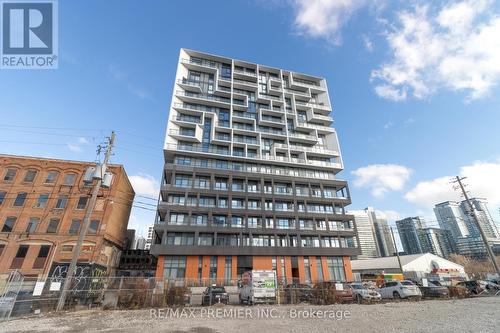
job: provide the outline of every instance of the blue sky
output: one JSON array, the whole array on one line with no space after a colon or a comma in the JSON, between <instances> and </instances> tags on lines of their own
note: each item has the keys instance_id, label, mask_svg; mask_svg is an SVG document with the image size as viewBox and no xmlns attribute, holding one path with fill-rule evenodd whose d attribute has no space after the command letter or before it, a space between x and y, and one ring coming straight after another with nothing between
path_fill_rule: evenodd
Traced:
<instances>
[{"instance_id":1,"label":"blue sky","mask_svg":"<svg viewBox=\"0 0 500 333\"><path fill-rule=\"evenodd\" d=\"M447 1L442 3L418 1L263 1L70 1L59 1L59 39L60 61L58 70L0 70L0 152L94 161L96 145L113 129L117 131L117 143L112 162L124 164L140 196L156 197L162 166L162 147L179 50L184 47L325 77L328 81L345 167L340 176L349 180L354 210L372 206L386 213L390 219L420 214L433 221L432 209L433 203L456 198L448 182L449 177L459 174L468 176L470 193L490 199L490 208L498 219L500 171L500 88L500 4L489 1ZM134 208L129 226L140 229L153 222L154 211ZM136 198L149 204L142 207L153 209L154 200Z\"/></svg>"}]
</instances>

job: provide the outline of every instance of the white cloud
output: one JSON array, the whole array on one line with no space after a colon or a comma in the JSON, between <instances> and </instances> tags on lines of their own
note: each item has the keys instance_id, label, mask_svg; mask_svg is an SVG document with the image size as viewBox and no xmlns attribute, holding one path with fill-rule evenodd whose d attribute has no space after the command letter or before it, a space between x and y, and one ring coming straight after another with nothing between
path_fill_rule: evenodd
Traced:
<instances>
[{"instance_id":1,"label":"white cloud","mask_svg":"<svg viewBox=\"0 0 500 333\"><path fill-rule=\"evenodd\" d=\"M470 192L470 196L486 198L490 204L497 206L500 205L500 192L497 185L500 184L500 160L493 162L476 162L471 165L464 166L460 168L459 175L467 177L464 182L468 185L466 188ZM454 179L452 175L425 181L419 182L415 187L405 194L406 200L425 208L430 209L436 204L444 201L453 200L460 200L460 192L453 190L453 184L449 183Z\"/></svg>"},{"instance_id":2,"label":"white cloud","mask_svg":"<svg viewBox=\"0 0 500 333\"><path fill-rule=\"evenodd\" d=\"M456 2L449 2L435 12L429 5L417 6L410 11L406 10L397 13L399 24L390 28L386 36L393 57L390 61L383 64L371 73L371 80L376 83L375 90L379 96L395 101L404 100L410 95L418 99L426 98L440 89L455 91L463 91L468 93L468 100L480 98L488 94L500 80L500 19L499 14L493 12L491 0L464 0Z\"/></svg>"},{"instance_id":3,"label":"white cloud","mask_svg":"<svg viewBox=\"0 0 500 333\"><path fill-rule=\"evenodd\" d=\"M397 220L401 218L401 214L399 212L392 210L376 210L376 213L377 217L384 218L388 220L389 221L393 221Z\"/></svg>"},{"instance_id":4,"label":"white cloud","mask_svg":"<svg viewBox=\"0 0 500 333\"><path fill-rule=\"evenodd\" d=\"M130 176L129 178L134 189L135 193L139 195L150 196L154 198L158 196L159 192L159 181L152 176L147 174L142 173L138 173L137 175Z\"/></svg>"},{"instance_id":5,"label":"white cloud","mask_svg":"<svg viewBox=\"0 0 500 333\"><path fill-rule=\"evenodd\" d=\"M373 52L374 48L372 40L366 35L364 34L361 36L365 47L367 51L372 52Z\"/></svg>"},{"instance_id":6,"label":"white cloud","mask_svg":"<svg viewBox=\"0 0 500 333\"><path fill-rule=\"evenodd\" d=\"M390 121L384 124L384 129L388 129L394 125L392 121Z\"/></svg>"},{"instance_id":7,"label":"white cloud","mask_svg":"<svg viewBox=\"0 0 500 333\"><path fill-rule=\"evenodd\" d=\"M402 190L405 184L409 178L412 170L404 166L392 164L374 164L359 168L351 172L356 177L353 183L355 187L368 188L371 190L371 194L376 197L382 197L387 191L397 191Z\"/></svg>"},{"instance_id":8,"label":"white cloud","mask_svg":"<svg viewBox=\"0 0 500 333\"><path fill-rule=\"evenodd\" d=\"M66 144L71 151L76 152L81 152L82 150L82 146L89 144L89 142L86 138L82 137L79 137L76 142Z\"/></svg>"},{"instance_id":9,"label":"white cloud","mask_svg":"<svg viewBox=\"0 0 500 333\"><path fill-rule=\"evenodd\" d=\"M340 44L341 40L340 31L342 27L350 18L354 12L366 4L366 0L294 0L292 3L296 13L294 24L299 33L311 36L315 38L325 38L335 44Z\"/></svg>"}]
</instances>

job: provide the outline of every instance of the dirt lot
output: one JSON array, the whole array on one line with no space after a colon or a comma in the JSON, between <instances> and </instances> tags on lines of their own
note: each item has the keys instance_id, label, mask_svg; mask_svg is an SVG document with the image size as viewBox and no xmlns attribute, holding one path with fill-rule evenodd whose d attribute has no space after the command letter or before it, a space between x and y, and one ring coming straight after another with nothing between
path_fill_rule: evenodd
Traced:
<instances>
[{"instance_id":1,"label":"dirt lot","mask_svg":"<svg viewBox=\"0 0 500 333\"><path fill-rule=\"evenodd\" d=\"M146 332L150 331L167 332L209 333L216 332L250 332L254 333L277 332L430 332L499 332L500 322L500 297L490 297L459 300L438 300L415 302L404 302L369 305L359 305L355 304L319 307L306 305L290 306L218 307L186 309L177 313L162 309L127 311L84 311L69 313L59 316L51 315L35 318L18 319L0 324L0 332L92 332L96 331L107 332Z\"/></svg>"}]
</instances>

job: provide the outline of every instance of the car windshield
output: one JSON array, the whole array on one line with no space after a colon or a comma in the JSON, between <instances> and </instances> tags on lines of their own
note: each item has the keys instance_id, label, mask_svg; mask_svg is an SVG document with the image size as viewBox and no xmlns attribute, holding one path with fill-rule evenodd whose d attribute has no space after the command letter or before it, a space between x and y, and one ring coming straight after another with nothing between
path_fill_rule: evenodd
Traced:
<instances>
[{"instance_id":1,"label":"car windshield","mask_svg":"<svg viewBox=\"0 0 500 333\"><path fill-rule=\"evenodd\" d=\"M410 281L402 281L401 284L407 286L413 286L413 283Z\"/></svg>"},{"instance_id":2,"label":"car windshield","mask_svg":"<svg viewBox=\"0 0 500 333\"><path fill-rule=\"evenodd\" d=\"M221 293L225 292L225 291L224 287L212 287L211 290L211 292L217 293Z\"/></svg>"},{"instance_id":3,"label":"car windshield","mask_svg":"<svg viewBox=\"0 0 500 333\"><path fill-rule=\"evenodd\" d=\"M360 285L358 285L354 284L350 286L354 289L365 289Z\"/></svg>"}]
</instances>

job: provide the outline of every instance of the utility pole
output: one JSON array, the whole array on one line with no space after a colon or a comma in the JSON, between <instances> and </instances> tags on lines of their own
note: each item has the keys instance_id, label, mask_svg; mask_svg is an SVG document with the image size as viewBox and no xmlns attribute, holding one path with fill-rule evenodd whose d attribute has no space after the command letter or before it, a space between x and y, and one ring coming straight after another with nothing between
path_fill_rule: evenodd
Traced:
<instances>
[{"instance_id":1,"label":"utility pole","mask_svg":"<svg viewBox=\"0 0 500 333\"><path fill-rule=\"evenodd\" d=\"M462 177L456 176L454 181L451 183L458 183L459 187L462 192L466 202L470 210L470 213L474 220L477 226L485 246L488 254L497 273L500 277L500 270L495 258L494 254L490 246L489 246L487 238L482 226L479 221L476 211L469 198L464 186L462 182L466 177ZM457 189L459 188L454 188Z\"/></svg>"},{"instance_id":2,"label":"utility pole","mask_svg":"<svg viewBox=\"0 0 500 333\"><path fill-rule=\"evenodd\" d=\"M401 262L400 256L399 255L399 251L398 251L395 239L393 229L394 228L390 227L392 238L393 244L395 249L398 262L401 273L402 274L404 274L403 268Z\"/></svg>"},{"instance_id":3,"label":"utility pole","mask_svg":"<svg viewBox=\"0 0 500 333\"><path fill-rule=\"evenodd\" d=\"M92 177L97 179L94 184L92 191L91 197L86 209L77 243L74 249L72 259L70 263L57 306L57 311L61 311L64 307L68 291L76 270L77 262L86 233L90 224L91 218L97 198L99 192L102 184L102 180L105 174L115 139L115 132L112 132L111 136L108 140L104 160L100 167L101 174L97 177ZM96 167L96 172L99 170Z\"/></svg>"}]
</instances>

